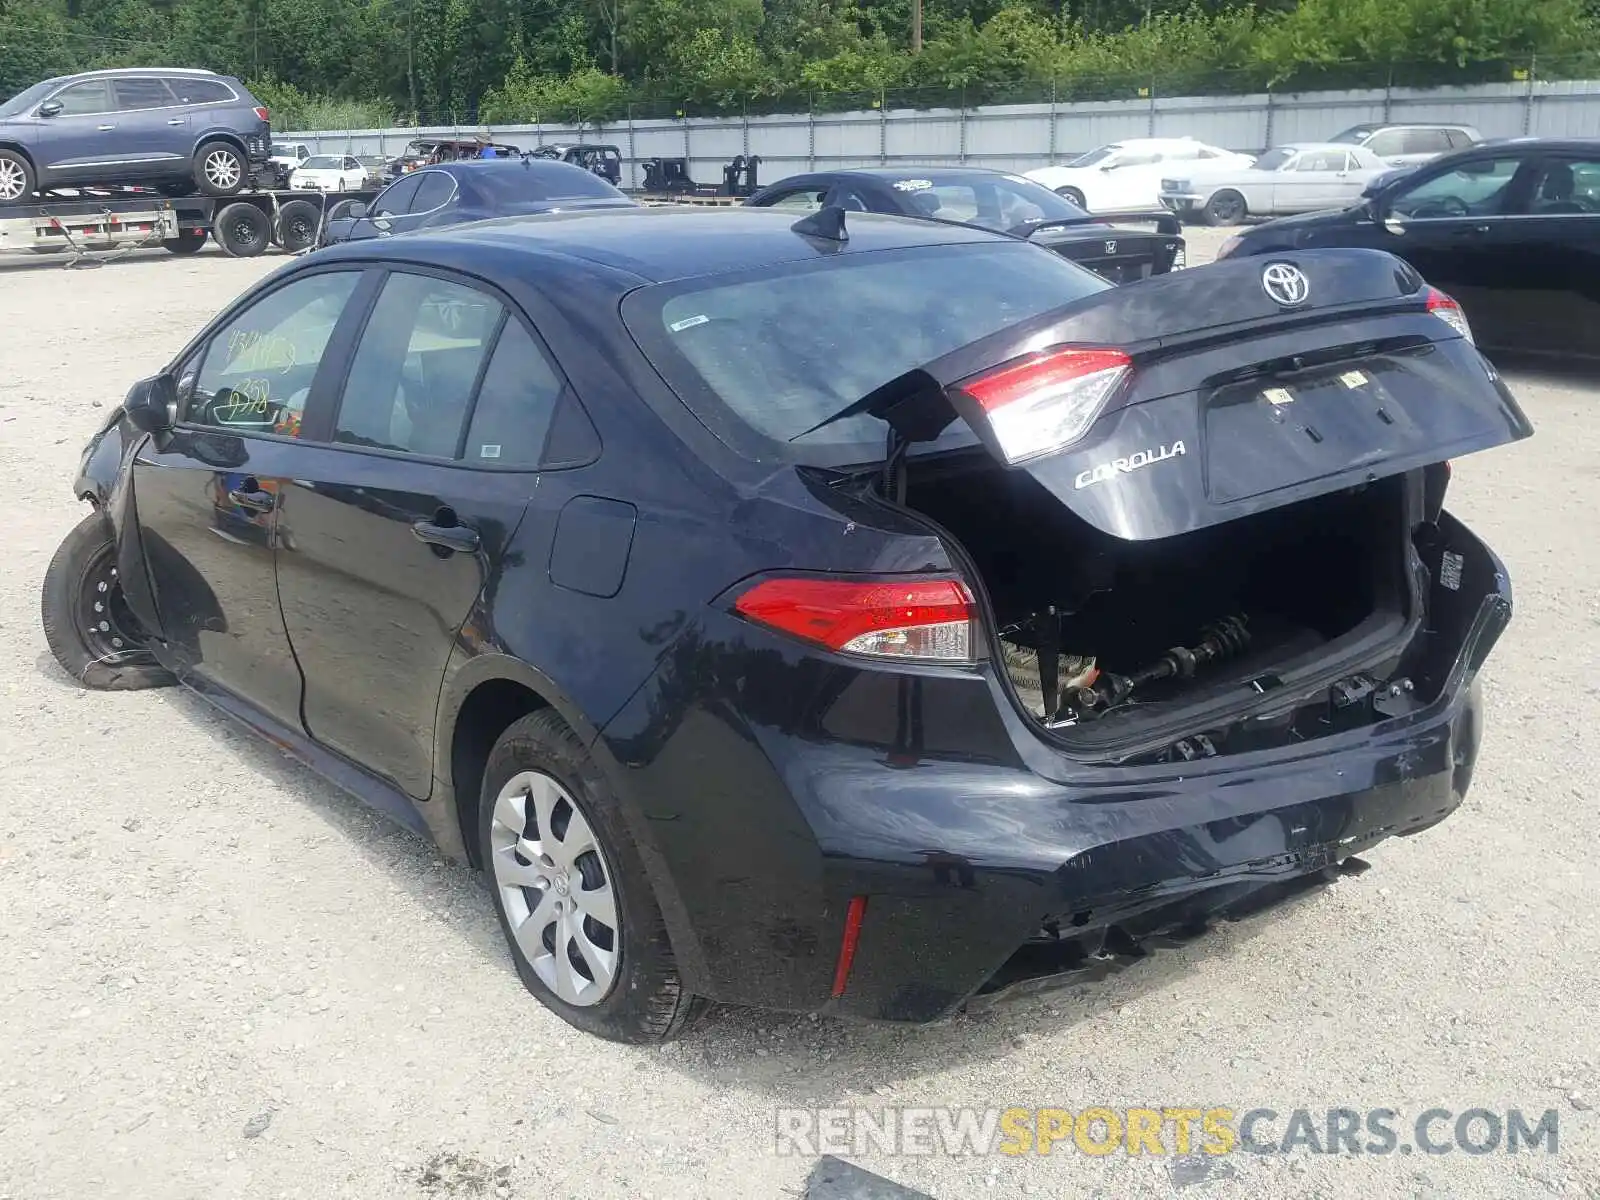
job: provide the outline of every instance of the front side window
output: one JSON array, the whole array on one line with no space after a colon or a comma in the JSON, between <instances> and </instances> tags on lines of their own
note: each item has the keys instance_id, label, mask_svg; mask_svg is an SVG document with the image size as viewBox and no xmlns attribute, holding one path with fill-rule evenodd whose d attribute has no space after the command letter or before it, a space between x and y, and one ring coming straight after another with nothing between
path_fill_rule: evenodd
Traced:
<instances>
[{"instance_id":1,"label":"front side window","mask_svg":"<svg viewBox=\"0 0 1600 1200\"><path fill-rule=\"evenodd\" d=\"M1396 130L1387 130L1374 134L1367 144L1367 148L1380 157L1390 157L1403 152L1404 136L1404 131Z\"/></svg>"},{"instance_id":2,"label":"front side window","mask_svg":"<svg viewBox=\"0 0 1600 1200\"><path fill-rule=\"evenodd\" d=\"M61 115L85 115L112 112L113 104L108 80L102 79L82 82L65 88L53 98L62 105Z\"/></svg>"},{"instance_id":3,"label":"front side window","mask_svg":"<svg viewBox=\"0 0 1600 1200\"><path fill-rule=\"evenodd\" d=\"M449 201L455 190L455 182L451 176L443 172L435 171L422 174L416 196L411 206L411 211L417 213L426 213L441 207Z\"/></svg>"},{"instance_id":4,"label":"front side window","mask_svg":"<svg viewBox=\"0 0 1600 1200\"><path fill-rule=\"evenodd\" d=\"M1443 129L1416 129L1406 131L1402 139L1402 153L1411 154L1441 154L1450 148L1449 139Z\"/></svg>"},{"instance_id":5,"label":"front side window","mask_svg":"<svg viewBox=\"0 0 1600 1200\"><path fill-rule=\"evenodd\" d=\"M186 423L241 432L299 436L301 420L314 376L330 339L360 276L358 271L336 271L303 276L271 292L241 312L208 341L192 390L185 380L180 389L187 392Z\"/></svg>"},{"instance_id":6,"label":"front side window","mask_svg":"<svg viewBox=\"0 0 1600 1200\"><path fill-rule=\"evenodd\" d=\"M506 313L499 301L476 289L428 276L397 272L389 276L360 340L340 404L334 439L339 442L441 458L456 458L472 395L489 348Z\"/></svg>"},{"instance_id":7,"label":"front side window","mask_svg":"<svg viewBox=\"0 0 1600 1200\"><path fill-rule=\"evenodd\" d=\"M1465 163L1439 174L1430 176L1401 191L1392 202L1392 214L1411 220L1446 219L1454 217L1503 215L1510 187L1522 160L1510 157Z\"/></svg>"},{"instance_id":8,"label":"front side window","mask_svg":"<svg viewBox=\"0 0 1600 1200\"><path fill-rule=\"evenodd\" d=\"M421 182L421 177L415 173L400 179L379 195L374 201L370 215L376 217L392 217L405 214L410 211L412 200L416 194Z\"/></svg>"},{"instance_id":9,"label":"front side window","mask_svg":"<svg viewBox=\"0 0 1600 1200\"><path fill-rule=\"evenodd\" d=\"M120 78L113 81L118 111L149 109L171 106L177 103L163 81L157 78Z\"/></svg>"}]
</instances>

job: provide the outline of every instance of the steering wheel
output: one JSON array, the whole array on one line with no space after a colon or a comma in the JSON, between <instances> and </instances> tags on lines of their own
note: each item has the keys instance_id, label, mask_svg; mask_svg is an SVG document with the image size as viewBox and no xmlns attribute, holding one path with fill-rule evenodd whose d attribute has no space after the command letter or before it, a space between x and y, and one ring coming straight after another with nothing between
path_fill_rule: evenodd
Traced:
<instances>
[{"instance_id":1,"label":"steering wheel","mask_svg":"<svg viewBox=\"0 0 1600 1200\"><path fill-rule=\"evenodd\" d=\"M1455 196L1445 196L1422 203L1409 214L1413 219L1460 217L1470 215L1470 209L1465 201Z\"/></svg>"}]
</instances>

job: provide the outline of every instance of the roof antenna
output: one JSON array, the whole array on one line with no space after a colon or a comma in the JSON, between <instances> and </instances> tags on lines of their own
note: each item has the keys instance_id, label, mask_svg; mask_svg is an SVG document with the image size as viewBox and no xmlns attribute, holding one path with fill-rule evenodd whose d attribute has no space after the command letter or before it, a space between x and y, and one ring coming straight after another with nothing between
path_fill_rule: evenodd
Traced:
<instances>
[{"instance_id":1,"label":"roof antenna","mask_svg":"<svg viewBox=\"0 0 1600 1200\"><path fill-rule=\"evenodd\" d=\"M845 209L837 205L828 205L794 223L791 227L793 231L808 237L843 243L849 241L849 234L845 225Z\"/></svg>"}]
</instances>

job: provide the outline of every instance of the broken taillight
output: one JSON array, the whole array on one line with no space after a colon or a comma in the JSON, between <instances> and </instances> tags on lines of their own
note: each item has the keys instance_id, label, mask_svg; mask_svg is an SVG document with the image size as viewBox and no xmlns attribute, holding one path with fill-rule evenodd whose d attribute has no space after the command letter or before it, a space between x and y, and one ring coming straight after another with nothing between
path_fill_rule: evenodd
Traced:
<instances>
[{"instance_id":1,"label":"broken taillight","mask_svg":"<svg viewBox=\"0 0 1600 1200\"><path fill-rule=\"evenodd\" d=\"M1436 288L1429 287L1426 302L1427 311L1444 322L1470 343L1475 343L1470 324L1459 303L1452 297Z\"/></svg>"},{"instance_id":2,"label":"broken taillight","mask_svg":"<svg viewBox=\"0 0 1600 1200\"><path fill-rule=\"evenodd\" d=\"M1084 436L1110 397L1132 372L1130 356L1118 349L1078 347L1048 351L999 368L962 384L960 389L973 398L984 411L1002 454L1013 464L1058 451Z\"/></svg>"},{"instance_id":3,"label":"broken taillight","mask_svg":"<svg viewBox=\"0 0 1600 1200\"><path fill-rule=\"evenodd\" d=\"M733 607L745 618L838 652L883 658L961 661L972 660L976 607L966 585L956 579L928 579L899 582L789 577L764 579L739 595Z\"/></svg>"}]
</instances>

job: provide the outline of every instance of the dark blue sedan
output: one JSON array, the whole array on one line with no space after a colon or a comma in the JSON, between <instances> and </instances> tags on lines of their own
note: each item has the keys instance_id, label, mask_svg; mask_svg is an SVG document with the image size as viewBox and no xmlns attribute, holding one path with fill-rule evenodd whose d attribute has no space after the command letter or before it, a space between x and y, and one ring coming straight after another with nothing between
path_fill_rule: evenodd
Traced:
<instances>
[{"instance_id":1,"label":"dark blue sedan","mask_svg":"<svg viewBox=\"0 0 1600 1200\"><path fill-rule=\"evenodd\" d=\"M380 238L426 228L438 228L493 217L611 207L633 207L635 203L605 179L572 164L531 158L474 160L445 163L403 175L372 200L370 205L351 200L333 207L322 233L320 245Z\"/></svg>"}]
</instances>

